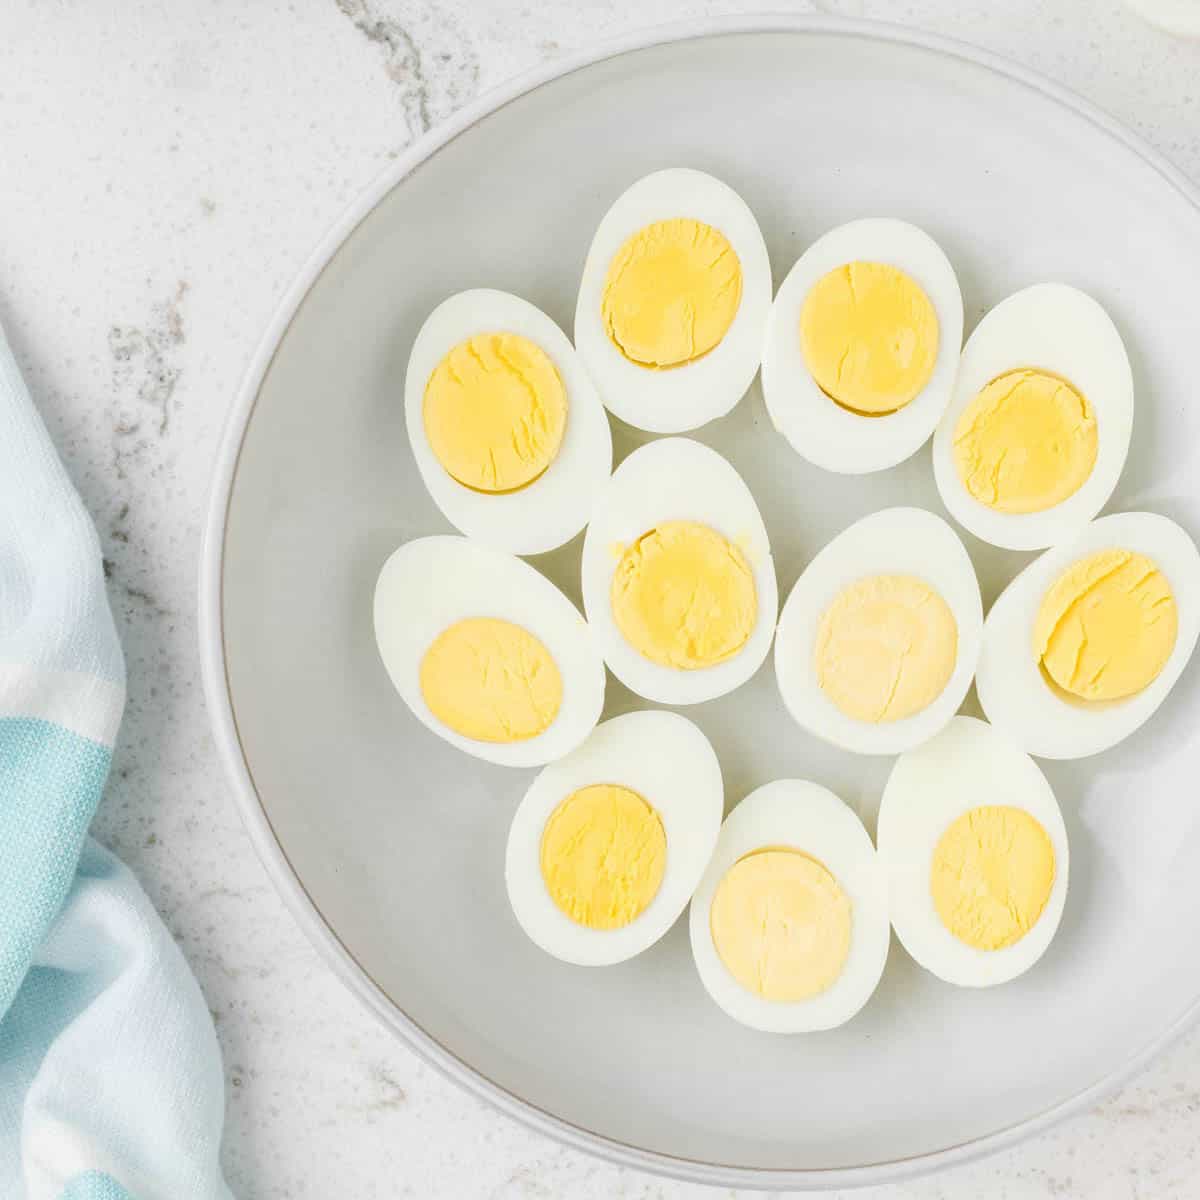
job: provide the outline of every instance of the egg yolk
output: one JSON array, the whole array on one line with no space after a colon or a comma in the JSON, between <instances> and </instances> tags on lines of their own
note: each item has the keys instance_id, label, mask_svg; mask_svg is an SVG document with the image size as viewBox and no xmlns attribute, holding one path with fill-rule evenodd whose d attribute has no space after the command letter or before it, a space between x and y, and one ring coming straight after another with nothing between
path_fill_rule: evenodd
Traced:
<instances>
[{"instance_id":1,"label":"egg yolk","mask_svg":"<svg viewBox=\"0 0 1200 1200\"><path fill-rule=\"evenodd\" d=\"M814 285L805 298L800 315L801 350L806 364L818 386L839 405L863 415L880 416L899 410L911 402L927 384L936 365L940 325L929 297L910 276L893 266L874 262L851 262L829 272Z\"/></svg>"},{"instance_id":2,"label":"egg yolk","mask_svg":"<svg viewBox=\"0 0 1200 1200\"><path fill-rule=\"evenodd\" d=\"M1107 549L1072 564L1048 590L1039 609L1034 628L1034 652L1043 671L1060 689L1085 702L1112 701L1132 695L1149 685L1164 668L1174 648L1178 627L1177 607L1171 587L1164 575L1148 557L1121 549Z\"/></svg>"},{"instance_id":3,"label":"egg yolk","mask_svg":"<svg viewBox=\"0 0 1200 1200\"><path fill-rule=\"evenodd\" d=\"M1098 454L1098 434L1095 413L1086 398L1063 378L1033 369L1018 369L991 380L964 410L954 431L953 452L956 469L967 491L980 503L998 512L1023 514L1047 510L1073 495L1091 475Z\"/></svg>"},{"instance_id":4,"label":"egg yolk","mask_svg":"<svg viewBox=\"0 0 1200 1200\"><path fill-rule=\"evenodd\" d=\"M627 359L646 368L670 368L701 358L720 343L735 319L742 293L742 266L730 242L719 230L694 219L678 218L651 223L628 238L610 263L602 293L602 317L608 336Z\"/></svg>"},{"instance_id":5,"label":"egg yolk","mask_svg":"<svg viewBox=\"0 0 1200 1200\"><path fill-rule=\"evenodd\" d=\"M1055 877L1055 856L1052 842L1041 824L1025 810L1008 806L981 806L961 814L942 834L933 853L930 884L934 906L945 928L960 941L978 950L998 950L1016 943L1034 926L1048 902Z\"/></svg>"},{"instance_id":6,"label":"egg yolk","mask_svg":"<svg viewBox=\"0 0 1200 1200\"><path fill-rule=\"evenodd\" d=\"M831 986L839 976L849 955L853 908L844 891L823 863L797 850L772 847L753 852L736 862L719 882L710 910L710 929L716 951L726 968L742 987L766 1000L779 1003L794 1003L814 997Z\"/></svg>"},{"instance_id":7,"label":"egg yolk","mask_svg":"<svg viewBox=\"0 0 1200 1200\"><path fill-rule=\"evenodd\" d=\"M563 441L567 416L567 396L561 377L549 356L530 340L512 333L495 332L476 335L456 345L439 363L427 381L423 403L424 426L432 452L449 475L464 486L487 493L500 493L520 489L539 477L556 457Z\"/></svg>"},{"instance_id":8,"label":"egg yolk","mask_svg":"<svg viewBox=\"0 0 1200 1200\"><path fill-rule=\"evenodd\" d=\"M610 599L614 620L627 642L644 657L664 667L686 670L710 667L737 655L749 638L756 622L757 600L753 573L741 550L712 528L695 522L668 521L647 532L623 552L613 575Z\"/></svg>"},{"instance_id":9,"label":"egg yolk","mask_svg":"<svg viewBox=\"0 0 1200 1200\"><path fill-rule=\"evenodd\" d=\"M545 885L557 908L573 921L593 930L614 930L630 924L650 905L662 884L666 863L666 837L660 817L639 793L618 785L600 784L583 787L560 802L544 827L540 851L540 868Z\"/></svg>"},{"instance_id":10,"label":"egg yolk","mask_svg":"<svg viewBox=\"0 0 1200 1200\"><path fill-rule=\"evenodd\" d=\"M939 593L915 577L879 575L862 578L840 592L820 618L815 645L815 670L819 687L840 711L855 720L874 723L898 721L922 711L940 695L954 672L957 659L957 625L953 613Z\"/></svg>"},{"instance_id":11,"label":"egg yolk","mask_svg":"<svg viewBox=\"0 0 1200 1200\"><path fill-rule=\"evenodd\" d=\"M468 618L446 628L428 647L419 666L419 684L424 700L437 719L462 736L483 742L504 743L523 741L540 735L555 721L562 703L563 685L559 669L545 645L525 629L508 621L491 618Z\"/></svg>"}]
</instances>

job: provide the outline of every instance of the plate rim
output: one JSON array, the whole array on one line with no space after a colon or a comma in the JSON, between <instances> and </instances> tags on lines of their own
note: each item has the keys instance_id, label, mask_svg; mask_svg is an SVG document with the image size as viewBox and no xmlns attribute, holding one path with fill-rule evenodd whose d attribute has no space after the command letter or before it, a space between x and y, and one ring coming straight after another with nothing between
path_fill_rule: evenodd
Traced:
<instances>
[{"instance_id":1,"label":"plate rim","mask_svg":"<svg viewBox=\"0 0 1200 1200\"><path fill-rule=\"evenodd\" d=\"M995 1131L931 1152L860 1165L823 1168L753 1167L705 1161L642 1148L587 1129L534 1104L487 1077L423 1029L375 983L326 920L293 867L257 793L236 724L226 664L223 613L224 546L232 492L244 439L264 380L290 324L319 277L357 227L394 187L461 133L523 95L594 64L653 47L726 36L781 33L826 34L926 50L982 68L1028 88L1074 112L1150 166L1200 214L1200 189L1167 157L1097 105L1064 86L1004 56L951 37L875 20L815 14L748 14L652 25L542 64L494 86L419 139L375 177L324 234L282 296L244 372L219 440L202 537L198 577L198 636L202 686L216 748L244 828L268 879L304 934L346 989L411 1050L472 1096L555 1141L617 1165L693 1183L734 1188L810 1191L891 1183L976 1160L1034 1136L1103 1099L1144 1068L1200 1019L1200 994L1167 1027L1121 1065L1061 1102Z\"/></svg>"}]
</instances>

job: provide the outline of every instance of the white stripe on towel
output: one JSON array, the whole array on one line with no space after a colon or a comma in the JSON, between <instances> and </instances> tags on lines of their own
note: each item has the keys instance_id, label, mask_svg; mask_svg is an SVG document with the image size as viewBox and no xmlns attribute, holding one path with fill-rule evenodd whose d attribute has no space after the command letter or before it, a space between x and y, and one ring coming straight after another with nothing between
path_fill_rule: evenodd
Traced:
<instances>
[{"instance_id":1,"label":"white stripe on towel","mask_svg":"<svg viewBox=\"0 0 1200 1200\"><path fill-rule=\"evenodd\" d=\"M110 747L115 739L124 707L124 687L89 675L11 663L0 663L0 718L30 718L55 723L82 737Z\"/></svg>"}]
</instances>

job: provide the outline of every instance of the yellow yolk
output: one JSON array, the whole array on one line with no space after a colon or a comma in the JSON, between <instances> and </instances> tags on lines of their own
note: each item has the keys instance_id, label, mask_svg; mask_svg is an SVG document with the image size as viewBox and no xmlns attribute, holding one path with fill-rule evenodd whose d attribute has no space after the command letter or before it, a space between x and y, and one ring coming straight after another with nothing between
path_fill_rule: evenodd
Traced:
<instances>
[{"instance_id":1,"label":"yellow yolk","mask_svg":"<svg viewBox=\"0 0 1200 1200\"><path fill-rule=\"evenodd\" d=\"M918 578L906 576L870 576L857 581L839 593L820 618L815 647L815 669L819 687L839 710L855 720L878 723L901 720L923 710L939 696L953 674L957 659L957 625L953 614L941 595Z\"/></svg>"},{"instance_id":2,"label":"yellow yolk","mask_svg":"<svg viewBox=\"0 0 1200 1200\"><path fill-rule=\"evenodd\" d=\"M989 383L964 410L954 432L953 454L958 473L969 494L986 507L1005 513L1032 513L1052 508L1076 492L1089 477L1095 465L1098 449L1097 421L1091 405L1070 383L1056 376L1032 369L1010 371Z\"/></svg>"},{"instance_id":3,"label":"yellow yolk","mask_svg":"<svg viewBox=\"0 0 1200 1200\"><path fill-rule=\"evenodd\" d=\"M815 381L828 396L843 407L864 415L884 415L908 405L928 383L936 363L939 341L939 322L929 297L910 276L893 266L872 262L853 262L830 271L813 286L802 305L800 320L801 349L806 364Z\"/></svg>"},{"instance_id":4,"label":"yellow yolk","mask_svg":"<svg viewBox=\"0 0 1200 1200\"><path fill-rule=\"evenodd\" d=\"M638 793L618 785L601 784L584 787L562 801L545 824L540 851L540 867L545 885L556 906L570 919L592 930L614 930L630 924L648 907L660 888L666 865L666 837L660 817Z\"/></svg>"},{"instance_id":5,"label":"yellow yolk","mask_svg":"<svg viewBox=\"0 0 1200 1200\"><path fill-rule=\"evenodd\" d=\"M1054 684L1073 696L1086 701L1110 701L1130 696L1148 686L1164 668L1174 648L1178 626L1177 606L1167 579L1150 559L1126 550L1108 549L1076 562L1048 589L1035 620L1034 649L1038 662Z\"/></svg>"},{"instance_id":6,"label":"yellow yolk","mask_svg":"<svg viewBox=\"0 0 1200 1200\"><path fill-rule=\"evenodd\" d=\"M731 244L719 230L693 219L679 218L652 223L629 237L611 261L602 292L602 318L609 337L624 356L636 364L651 368L668 368L688 363L711 351L721 341L734 321L742 294L741 264Z\"/></svg>"},{"instance_id":7,"label":"yellow yolk","mask_svg":"<svg viewBox=\"0 0 1200 1200\"><path fill-rule=\"evenodd\" d=\"M745 645L755 627L757 600L753 573L741 550L713 529L694 522L668 521L647 532L622 553L613 577L610 599L615 622L627 642L644 657L660 665L685 670L709 667L733 657Z\"/></svg>"},{"instance_id":8,"label":"yellow yolk","mask_svg":"<svg viewBox=\"0 0 1200 1200\"><path fill-rule=\"evenodd\" d=\"M850 949L852 914L850 900L824 864L801 852L784 848L765 848L743 857L730 868L717 887L710 911L710 929L718 956L739 985L771 1002L794 1003L813 997L830 987L841 973Z\"/></svg>"},{"instance_id":9,"label":"yellow yolk","mask_svg":"<svg viewBox=\"0 0 1200 1200\"><path fill-rule=\"evenodd\" d=\"M447 628L430 644L419 666L419 685L426 703L437 719L464 737L486 742L503 743L523 741L540 735L554 722L562 703L563 685L557 665L542 641L518 625L495 618L467 618Z\"/></svg>"},{"instance_id":10,"label":"yellow yolk","mask_svg":"<svg viewBox=\"0 0 1200 1200\"><path fill-rule=\"evenodd\" d=\"M498 493L519 489L539 477L556 457L564 436L568 403L563 382L552 360L540 347L520 335L499 332L476 335L455 346L439 363L427 381L423 404L423 419L430 448L446 472L463 485L483 492Z\"/></svg>"},{"instance_id":11,"label":"yellow yolk","mask_svg":"<svg viewBox=\"0 0 1200 1200\"><path fill-rule=\"evenodd\" d=\"M980 950L997 950L1016 943L1036 924L1049 898L1055 877L1055 853L1049 837L1040 823L1025 810L1007 806L982 806L961 814L945 831L934 849L930 881L934 905L946 929L963 943Z\"/></svg>"}]
</instances>

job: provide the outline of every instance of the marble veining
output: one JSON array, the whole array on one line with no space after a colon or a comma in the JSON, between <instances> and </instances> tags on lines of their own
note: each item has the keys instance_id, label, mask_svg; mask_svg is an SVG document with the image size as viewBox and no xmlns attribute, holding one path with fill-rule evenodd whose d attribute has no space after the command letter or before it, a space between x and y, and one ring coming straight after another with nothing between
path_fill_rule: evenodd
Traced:
<instances>
[{"instance_id":1,"label":"marble veining","mask_svg":"<svg viewBox=\"0 0 1200 1200\"><path fill-rule=\"evenodd\" d=\"M699 1200L718 1193L614 1168L537 1136L464 1095L393 1040L332 977L285 911L246 841L212 746L198 678L195 611L196 564L211 467L228 404L277 302L322 234L390 159L480 91L556 56L655 22L762 8L762 0L437 0L258 0L253 4L112 0L108 3L0 6L0 230L0 315L53 437L96 521L129 670L129 701L112 774L95 832L136 870L195 970L216 1022L229 1081L224 1161L235 1195L273 1200L336 1196ZM1052 0L826 0L783 7L879 17L967 39L1025 62L1097 100L1200 180L1200 44L1175 41L1143 24L1115 0L1065 6ZM1103 1105L1029 1144L940 1176L854 1194L872 1200L1175 1198L1200 1195L1200 1035L1189 1036Z\"/></svg>"},{"instance_id":2,"label":"marble veining","mask_svg":"<svg viewBox=\"0 0 1200 1200\"><path fill-rule=\"evenodd\" d=\"M360 33L382 53L385 73L399 87L409 135L416 136L427 131L476 94L479 80L479 61L465 33L436 6L425 4L388 5L379 0L336 0L338 8Z\"/></svg>"}]
</instances>

